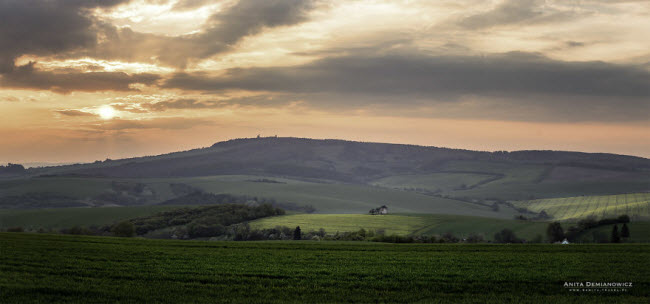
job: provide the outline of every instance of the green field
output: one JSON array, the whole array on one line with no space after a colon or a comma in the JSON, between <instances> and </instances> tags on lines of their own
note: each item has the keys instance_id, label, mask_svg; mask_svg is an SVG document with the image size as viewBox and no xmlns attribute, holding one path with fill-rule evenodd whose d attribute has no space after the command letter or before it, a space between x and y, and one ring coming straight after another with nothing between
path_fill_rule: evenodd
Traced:
<instances>
[{"instance_id":1,"label":"green field","mask_svg":"<svg viewBox=\"0 0 650 304\"><path fill-rule=\"evenodd\" d=\"M272 228L276 226L284 226L291 227L300 226L303 231L317 230L322 227L329 235L338 232L346 232L357 231L362 228L368 230L384 230L386 234L408 235L413 234L440 235L450 232L459 237L466 237L472 233L484 236L485 240L492 239L495 233L505 228L511 229L520 237L530 240L538 235L544 236L547 223L538 222L496 219L466 216L419 214L362 215L358 214L295 214L265 218L251 222L251 228Z\"/></svg>"},{"instance_id":2,"label":"green field","mask_svg":"<svg viewBox=\"0 0 650 304\"><path fill-rule=\"evenodd\" d=\"M11 227L22 227L28 230L36 230L40 228L51 229L69 228L75 226L93 226L110 225L118 221L141 216L145 216L180 207L176 206L132 206L130 207L81 208L34 209L21 210L11 209L0 209L0 229L5 229Z\"/></svg>"},{"instance_id":3,"label":"green field","mask_svg":"<svg viewBox=\"0 0 650 304\"><path fill-rule=\"evenodd\" d=\"M589 169L574 167L541 165L533 164L522 164L502 162L474 161L450 161L443 164L439 169L448 172L461 172L477 174L483 174L502 175L503 177L465 190L459 189L442 192L453 197L465 197L478 199L495 198L506 200L527 200L533 198L555 198L585 195L606 195L632 192L647 191L650 184L650 175L646 172L637 172Z\"/></svg>"},{"instance_id":4,"label":"green field","mask_svg":"<svg viewBox=\"0 0 650 304\"><path fill-rule=\"evenodd\" d=\"M627 214L634 220L646 220L650 219L650 193L632 193L626 194L603 196L588 196L572 197L552 199L544 199L513 202L513 204L519 207L523 207L535 212L540 212L543 210L548 214L552 216L554 220L565 221L573 221L591 216L598 218L612 218L620 215Z\"/></svg>"},{"instance_id":5,"label":"green field","mask_svg":"<svg viewBox=\"0 0 650 304\"><path fill-rule=\"evenodd\" d=\"M490 174L500 174L504 175L504 178L494 181L490 186L497 184L520 183L533 183L543 179L550 166L544 165L518 164L499 162L475 161L449 161L444 164L441 169L445 171L466 172L472 172Z\"/></svg>"},{"instance_id":6,"label":"green field","mask_svg":"<svg viewBox=\"0 0 650 304\"><path fill-rule=\"evenodd\" d=\"M649 265L650 245L621 244L617 245L485 245L348 243L326 242L217 242L171 241L9 233L0 233L0 287L2 302L15 303L72 302L77 303L154 302L177 303L212 303L217 302L240 303L297 302L303 303L382 302L445 302L468 303L505 302L516 303L610 303L614 302L647 303L650 291ZM633 287L624 292L572 292L562 287L565 282L633 282Z\"/></svg>"},{"instance_id":7,"label":"green field","mask_svg":"<svg viewBox=\"0 0 650 304\"><path fill-rule=\"evenodd\" d=\"M24 178L12 180L0 180L0 196L20 195L25 193L34 192L50 192L63 194L74 197L83 198L101 193L103 191L110 189L111 179L92 178L56 177L50 177L46 178Z\"/></svg>"},{"instance_id":8,"label":"green field","mask_svg":"<svg viewBox=\"0 0 650 304\"><path fill-rule=\"evenodd\" d=\"M401 175L392 176L379 179L372 182L371 184L384 187L403 189L422 189L433 192L439 191L442 192L447 192L464 188L471 188L482 182L488 181L495 178L499 178L499 175L488 174L466 173L453 173L439 172L441 173Z\"/></svg>"},{"instance_id":9,"label":"green field","mask_svg":"<svg viewBox=\"0 0 650 304\"><path fill-rule=\"evenodd\" d=\"M7 181L0 183L0 196L15 195L32 192L54 192L74 197L87 199L93 195L97 195L110 190L110 185L112 180L142 183L155 192L151 199L166 200L173 197L169 185L173 183L183 183L213 193L224 193L254 197L273 198L281 202L287 202L299 205L312 205L318 213L365 213L369 210L385 204L395 212L416 213L433 213L471 215L501 218L511 218L517 213L513 210L505 207L498 212L494 212L488 207L461 201L425 195L409 191L391 189L368 185L310 182L283 178L248 175L222 175L216 176L181 178L122 179L90 178L85 179L62 177L36 178L17 181ZM279 183L254 182L263 178L273 180Z\"/></svg>"},{"instance_id":10,"label":"green field","mask_svg":"<svg viewBox=\"0 0 650 304\"><path fill-rule=\"evenodd\" d=\"M385 205L395 212L410 213L433 213L471 215L501 218L512 218L516 213L513 209L504 208L499 212L494 212L488 207L465 202L420 194L414 192L397 190L365 185L356 185L332 183L319 183L272 178L286 183L265 183L248 181L261 176L228 176L229 180L222 176L190 178L179 180L179 181L202 189L209 192L274 198L279 201L291 202L300 205L311 205L315 208L317 213L367 213L370 209Z\"/></svg>"},{"instance_id":11,"label":"green field","mask_svg":"<svg viewBox=\"0 0 650 304\"><path fill-rule=\"evenodd\" d=\"M442 235L449 232L462 239L472 234L481 235L486 240L493 240L494 234L506 228L513 230L518 237L529 241L540 235L545 241L548 222L542 222L498 219L481 217L428 214L400 214L378 215L352 214L293 214L281 216L269 217L250 222L251 228L272 228L278 226L284 226L292 228L300 226L303 231L317 230L321 228L325 229L326 233L331 235L337 232L352 232L361 229L378 231L383 229L386 234L409 235ZM650 222L639 221L627 224L632 232L630 242L650 242ZM612 229L612 225L595 228L609 237ZM563 225L565 230L576 223L574 222L564 222ZM591 230L585 233L594 233Z\"/></svg>"}]
</instances>

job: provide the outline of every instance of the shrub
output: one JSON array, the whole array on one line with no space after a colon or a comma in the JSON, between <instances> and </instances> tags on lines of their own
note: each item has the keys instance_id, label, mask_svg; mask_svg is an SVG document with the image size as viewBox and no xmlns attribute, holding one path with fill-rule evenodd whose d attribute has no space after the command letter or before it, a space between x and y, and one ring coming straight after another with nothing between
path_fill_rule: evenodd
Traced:
<instances>
[{"instance_id":1,"label":"shrub","mask_svg":"<svg viewBox=\"0 0 650 304\"><path fill-rule=\"evenodd\" d=\"M531 243L541 243L543 242L543 238L541 234L540 236L539 234L535 236L530 242Z\"/></svg>"},{"instance_id":2,"label":"shrub","mask_svg":"<svg viewBox=\"0 0 650 304\"><path fill-rule=\"evenodd\" d=\"M74 227L67 229L62 229L60 232L64 234L81 235L92 235L93 233L91 230L85 227L79 226L74 226Z\"/></svg>"},{"instance_id":3,"label":"shrub","mask_svg":"<svg viewBox=\"0 0 650 304\"><path fill-rule=\"evenodd\" d=\"M7 228L7 232L24 232L24 231L23 227L17 226L19 227L13 227Z\"/></svg>"},{"instance_id":4,"label":"shrub","mask_svg":"<svg viewBox=\"0 0 650 304\"><path fill-rule=\"evenodd\" d=\"M625 239L629 238L630 236L629 228L628 227L626 223L624 223L621 230L621 237Z\"/></svg>"},{"instance_id":5,"label":"shrub","mask_svg":"<svg viewBox=\"0 0 650 304\"><path fill-rule=\"evenodd\" d=\"M484 242L484 237L481 235L476 234L472 233L466 238L466 242L469 243L479 243Z\"/></svg>"},{"instance_id":6,"label":"shrub","mask_svg":"<svg viewBox=\"0 0 650 304\"><path fill-rule=\"evenodd\" d=\"M459 242L459 239L450 232L446 232L441 236L440 241L446 243L455 243Z\"/></svg>"},{"instance_id":7,"label":"shrub","mask_svg":"<svg viewBox=\"0 0 650 304\"><path fill-rule=\"evenodd\" d=\"M135 235L135 226L129 221L123 221L113 226L111 230L114 236L121 237L131 237Z\"/></svg>"},{"instance_id":8,"label":"shrub","mask_svg":"<svg viewBox=\"0 0 650 304\"><path fill-rule=\"evenodd\" d=\"M611 238L611 242L613 243L619 243L620 241L620 237L617 224L616 226L615 224L612 230Z\"/></svg>"},{"instance_id":9,"label":"shrub","mask_svg":"<svg viewBox=\"0 0 650 304\"><path fill-rule=\"evenodd\" d=\"M515 234L512 230L506 228L495 234L494 238L495 242L500 243L521 243L524 241L522 240L517 238Z\"/></svg>"},{"instance_id":10,"label":"shrub","mask_svg":"<svg viewBox=\"0 0 650 304\"><path fill-rule=\"evenodd\" d=\"M301 240L301 230L299 226L297 226L294 231L293 234L293 239L296 240Z\"/></svg>"},{"instance_id":11,"label":"shrub","mask_svg":"<svg viewBox=\"0 0 650 304\"><path fill-rule=\"evenodd\" d=\"M558 222L554 222L549 224L546 231L548 239L551 243L562 241L565 237L563 229L560 223Z\"/></svg>"},{"instance_id":12,"label":"shrub","mask_svg":"<svg viewBox=\"0 0 650 304\"><path fill-rule=\"evenodd\" d=\"M622 215L618 217L618 222L621 223L629 223L630 221L630 219L628 215Z\"/></svg>"}]
</instances>

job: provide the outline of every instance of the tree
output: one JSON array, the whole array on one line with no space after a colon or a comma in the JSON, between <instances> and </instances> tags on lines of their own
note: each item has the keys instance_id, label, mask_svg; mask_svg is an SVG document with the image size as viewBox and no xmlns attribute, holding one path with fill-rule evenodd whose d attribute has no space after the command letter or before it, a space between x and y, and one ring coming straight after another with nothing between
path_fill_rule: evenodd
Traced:
<instances>
[{"instance_id":1,"label":"tree","mask_svg":"<svg viewBox=\"0 0 650 304\"><path fill-rule=\"evenodd\" d=\"M548 240L552 243L562 241L565 237L563 228L559 222L554 222L549 224L546 231Z\"/></svg>"},{"instance_id":2,"label":"tree","mask_svg":"<svg viewBox=\"0 0 650 304\"><path fill-rule=\"evenodd\" d=\"M516 237L515 233L511 230L506 228L495 234L494 238L496 243L521 243L522 241Z\"/></svg>"},{"instance_id":3,"label":"tree","mask_svg":"<svg viewBox=\"0 0 650 304\"><path fill-rule=\"evenodd\" d=\"M621 230L621 237L625 239L629 238L630 236L629 228L628 227L626 223L624 223Z\"/></svg>"},{"instance_id":4,"label":"tree","mask_svg":"<svg viewBox=\"0 0 650 304\"><path fill-rule=\"evenodd\" d=\"M133 224L129 221L123 221L113 226L111 230L114 236L121 237L130 237L134 236L135 232L135 228Z\"/></svg>"},{"instance_id":5,"label":"tree","mask_svg":"<svg viewBox=\"0 0 650 304\"><path fill-rule=\"evenodd\" d=\"M301 240L301 230L299 226L297 226L294 231L293 234L293 239L296 240Z\"/></svg>"},{"instance_id":6,"label":"tree","mask_svg":"<svg viewBox=\"0 0 650 304\"><path fill-rule=\"evenodd\" d=\"M459 242L459 239L450 232L445 232L441 237L441 242L450 243L455 243Z\"/></svg>"},{"instance_id":7,"label":"tree","mask_svg":"<svg viewBox=\"0 0 650 304\"><path fill-rule=\"evenodd\" d=\"M26 172L26 171L23 165L17 164L8 163L7 166L0 166L0 174L21 174Z\"/></svg>"},{"instance_id":8,"label":"tree","mask_svg":"<svg viewBox=\"0 0 650 304\"><path fill-rule=\"evenodd\" d=\"M19 227L13 227L7 228L6 232L24 232L24 231L23 227L17 226Z\"/></svg>"},{"instance_id":9,"label":"tree","mask_svg":"<svg viewBox=\"0 0 650 304\"><path fill-rule=\"evenodd\" d=\"M479 243L484 242L484 240L483 236L478 234L472 233L470 233L466 239L466 242L469 243Z\"/></svg>"},{"instance_id":10,"label":"tree","mask_svg":"<svg viewBox=\"0 0 650 304\"><path fill-rule=\"evenodd\" d=\"M615 224L612 230L611 238L611 242L613 243L620 243L620 237L617 224L616 226Z\"/></svg>"},{"instance_id":11,"label":"tree","mask_svg":"<svg viewBox=\"0 0 650 304\"><path fill-rule=\"evenodd\" d=\"M618 222L621 223L629 223L630 221L630 219L628 215L625 214L618 217Z\"/></svg>"},{"instance_id":12,"label":"tree","mask_svg":"<svg viewBox=\"0 0 650 304\"><path fill-rule=\"evenodd\" d=\"M547 211L543 210L538 214L537 219L544 220L544 219L548 219L551 217L545 212Z\"/></svg>"}]
</instances>

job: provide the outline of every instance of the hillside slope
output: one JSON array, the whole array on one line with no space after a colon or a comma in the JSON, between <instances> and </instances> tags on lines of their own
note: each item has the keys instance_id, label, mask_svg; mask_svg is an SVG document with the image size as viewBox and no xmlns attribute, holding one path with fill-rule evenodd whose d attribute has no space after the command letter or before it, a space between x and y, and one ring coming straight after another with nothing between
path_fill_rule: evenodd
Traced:
<instances>
[{"instance_id":1,"label":"hillside slope","mask_svg":"<svg viewBox=\"0 0 650 304\"><path fill-rule=\"evenodd\" d=\"M639 172L647 173L650 169L650 159L612 154L546 151L485 152L409 145L357 142L338 140L320 140L296 138L259 138L255 139L238 139L218 143L206 148L155 156L79 165L31 169L27 171L34 174L60 173L122 177L162 177L201 176L235 174L258 174L323 179L345 182L364 182L387 176L445 171L470 171L483 172L486 168L476 167L481 162L496 163L504 167L510 165L535 164L554 167L587 168L605 171L593 173L604 179L610 178L627 179L636 177ZM457 164L449 168L449 162L467 161L480 162L463 166ZM573 170L556 174L546 174L550 179L570 174ZM626 173L611 175L611 171Z\"/></svg>"},{"instance_id":2,"label":"hillside slope","mask_svg":"<svg viewBox=\"0 0 650 304\"><path fill-rule=\"evenodd\" d=\"M611 195L650 192L650 159L612 154L551 151L486 152L408 145L273 137L267 138L239 139L216 143L210 147L161 155L64 166L28 169L22 177L0 178L0 208L21 208L20 201L49 194L59 195L59 199L29 206L37 208L88 205L103 206L150 205L181 197L174 187L179 185L215 194L223 193L268 198L303 206L312 205L318 213L362 213L381 204L387 204L396 212L437 213L512 218L517 212L505 202L590 195ZM519 211L534 217L533 212Z\"/></svg>"}]
</instances>

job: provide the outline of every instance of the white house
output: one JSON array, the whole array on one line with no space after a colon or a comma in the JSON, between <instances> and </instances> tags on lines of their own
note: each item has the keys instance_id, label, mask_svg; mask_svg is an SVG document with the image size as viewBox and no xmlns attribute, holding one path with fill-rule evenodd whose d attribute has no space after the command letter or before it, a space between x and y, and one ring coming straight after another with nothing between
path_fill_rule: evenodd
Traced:
<instances>
[{"instance_id":1,"label":"white house","mask_svg":"<svg viewBox=\"0 0 650 304\"><path fill-rule=\"evenodd\" d=\"M388 209L387 206L384 205L380 207L379 210L379 214L384 215L388 213Z\"/></svg>"}]
</instances>

